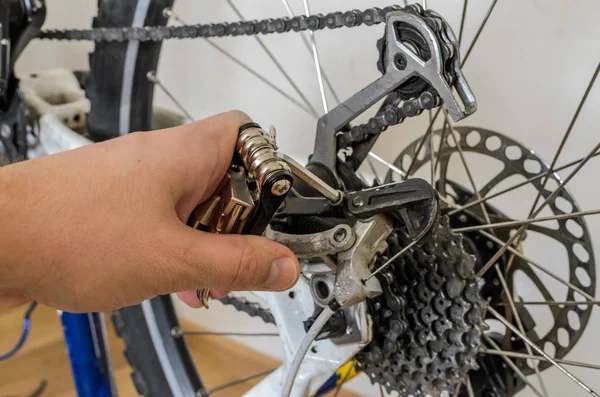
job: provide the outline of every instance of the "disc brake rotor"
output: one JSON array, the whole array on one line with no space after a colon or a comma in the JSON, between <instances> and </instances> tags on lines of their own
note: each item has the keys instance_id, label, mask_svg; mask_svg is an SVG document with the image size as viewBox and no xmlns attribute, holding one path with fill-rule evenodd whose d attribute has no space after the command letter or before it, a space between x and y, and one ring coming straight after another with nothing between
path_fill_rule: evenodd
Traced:
<instances>
[{"instance_id":1,"label":"disc brake rotor","mask_svg":"<svg viewBox=\"0 0 600 397\"><path fill-rule=\"evenodd\" d=\"M463 153L475 153L501 161L503 169L478 190L482 198L508 178L518 175L528 179L538 174L547 172L549 168L535 153L512 139L499 133L475 127L455 127L456 137ZM578 217L572 219L579 227L575 229L567 227L568 219L558 220L556 229L538 224L529 224L528 230L545 236L566 248L569 270L565 281L594 297L596 286L595 263L591 241L585 219ZM527 306L519 305L518 312L528 337L553 357L562 358L573 348L582 335L591 315L592 305L562 306L548 306L553 322L551 328L541 334ZM451 156L459 152L448 132L433 131L434 137L445 139L438 155L436 144L434 148L435 157L439 158L439 177L436 186L440 194L453 200L460 206L476 199L471 189L461 186L449 178L448 174ZM569 301L582 300L582 296L569 287L564 299L556 299L544 281L546 276L519 257L515 257L510 269L506 268L507 254L499 261L511 293L515 299L516 271L523 272L546 301ZM475 231L463 234L465 249L476 256L475 268L480 269L500 246ZM495 275L494 268L486 273L483 297L510 321L516 324L514 316ZM555 215L580 211L579 207L567 190L562 189L546 208ZM451 226L456 227L484 223L480 205L476 205L451 217ZM526 346L518 337L489 333L503 349L528 354ZM420 138L406 147L395 160L394 165L405 172L415 156ZM424 145L421 155L414 160L413 175L424 165L428 171L430 155L428 145ZM496 363L491 363L492 357L480 355L479 361L485 369L495 371L509 371ZM562 179L554 173L542 194L541 202L552 194L552 186L557 187ZM527 375L534 373L534 369L523 359L516 359L515 363ZM511 229L495 229L494 234L505 242L509 238ZM486 202L487 213L501 221L505 216ZM542 189L543 177L527 183L535 188L536 193ZM491 381L483 378L479 390L498 389L489 385ZM513 387L519 388L523 386L522 381L513 374ZM540 369L548 368L552 363L542 361L538 364ZM386 182L392 182L392 172L386 176ZM558 337L559 333L568 334L568 339ZM507 187L516 182L510 183L501 187Z\"/></svg>"}]
</instances>

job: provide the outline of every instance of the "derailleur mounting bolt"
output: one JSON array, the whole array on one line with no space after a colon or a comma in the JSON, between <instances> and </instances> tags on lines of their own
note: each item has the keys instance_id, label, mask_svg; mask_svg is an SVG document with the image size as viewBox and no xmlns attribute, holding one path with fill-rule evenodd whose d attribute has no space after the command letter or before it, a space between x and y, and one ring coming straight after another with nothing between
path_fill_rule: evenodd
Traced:
<instances>
[{"instance_id":1,"label":"derailleur mounting bolt","mask_svg":"<svg viewBox=\"0 0 600 397\"><path fill-rule=\"evenodd\" d=\"M286 193L290 190L291 186L291 182L289 180L285 179L280 179L282 180L277 181L272 185L271 190L272 193L277 196L281 196L281 195Z\"/></svg>"}]
</instances>

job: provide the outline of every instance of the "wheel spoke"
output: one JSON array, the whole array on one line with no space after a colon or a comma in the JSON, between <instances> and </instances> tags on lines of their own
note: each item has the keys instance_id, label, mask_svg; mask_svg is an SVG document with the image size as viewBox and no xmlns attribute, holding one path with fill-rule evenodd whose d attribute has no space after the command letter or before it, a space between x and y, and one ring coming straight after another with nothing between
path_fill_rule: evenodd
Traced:
<instances>
[{"instance_id":1,"label":"wheel spoke","mask_svg":"<svg viewBox=\"0 0 600 397\"><path fill-rule=\"evenodd\" d=\"M593 396L596 397L600 397L593 390L580 380L574 375L563 367L555 360L547 354L527 337L523 334L512 324L508 320L502 316L492 307L488 307L488 312L492 314L496 319L502 323L525 342L551 363L559 370L562 372L583 389Z\"/></svg>"},{"instance_id":2,"label":"wheel spoke","mask_svg":"<svg viewBox=\"0 0 600 397\"><path fill-rule=\"evenodd\" d=\"M325 83L329 89L336 102L338 105L341 101L329 79L322 67L321 72L323 79ZM287 0L281 0L282 3L287 13L290 18L294 18L295 16ZM302 39L308 51L312 53L312 48L310 43L305 34L301 34Z\"/></svg>"},{"instance_id":3,"label":"wheel spoke","mask_svg":"<svg viewBox=\"0 0 600 397\"><path fill-rule=\"evenodd\" d=\"M534 270L535 266L530 266L524 263L517 263L517 268L523 272L524 274L531 282L541 295L542 300L550 301L554 300L552 293L548 289L548 284L543 282L538 273ZM553 318L559 317L561 308L557 306L547 306ZM509 271L505 271L506 274ZM524 306L519 306L522 308Z\"/></svg>"},{"instance_id":4,"label":"wheel spoke","mask_svg":"<svg viewBox=\"0 0 600 397\"><path fill-rule=\"evenodd\" d=\"M162 83L156 75L155 71L150 71L147 75L147 79L154 84L160 88L174 103L178 107L181 112L185 114L186 118L190 121L196 121L193 117Z\"/></svg>"},{"instance_id":5,"label":"wheel spoke","mask_svg":"<svg viewBox=\"0 0 600 397\"><path fill-rule=\"evenodd\" d=\"M600 305L600 301L596 300L591 301L517 301L513 303L517 306L536 305L555 306L574 306L585 305ZM505 306L506 303L501 302L495 305L499 306Z\"/></svg>"},{"instance_id":6,"label":"wheel spoke","mask_svg":"<svg viewBox=\"0 0 600 397\"><path fill-rule=\"evenodd\" d=\"M208 390L207 395L211 395L217 392L246 382L258 378L263 377L275 371L277 369L275 368L258 373L230 382L223 384Z\"/></svg>"},{"instance_id":7,"label":"wheel spoke","mask_svg":"<svg viewBox=\"0 0 600 397\"><path fill-rule=\"evenodd\" d=\"M463 152L461 144L456 138L453 123L449 120L447 111L444 111L445 120L448 124L449 128L449 133L457 149L462 163L472 188L475 196L480 200L481 196L478 190L471 172ZM487 210L484 204L482 202L481 208L482 213L487 224L491 223Z\"/></svg>"},{"instance_id":8,"label":"wheel spoke","mask_svg":"<svg viewBox=\"0 0 600 397\"><path fill-rule=\"evenodd\" d=\"M468 396L471 397L475 397L475 393L474 393L470 379L469 375L468 377L467 375L466 389L467 387Z\"/></svg>"},{"instance_id":9,"label":"wheel spoke","mask_svg":"<svg viewBox=\"0 0 600 397\"><path fill-rule=\"evenodd\" d=\"M504 276L501 271L497 262L495 268L498 278L501 282L502 288L510 306L512 312L517 323L519 330L525 335L525 331L521 319L515 306L511 291L509 289ZM520 371L516 371L522 378L536 393L539 397L548 397L548 393L540 373L537 363L534 368L539 383L543 393L543 396L527 381L525 377ZM533 353L530 346L526 344L525 346L527 350L528 354L532 355ZM509 366L513 367L514 363L506 358L507 364L510 362ZM494 344L496 349L500 348L490 339L488 341Z\"/></svg>"},{"instance_id":10,"label":"wheel spoke","mask_svg":"<svg viewBox=\"0 0 600 397\"><path fill-rule=\"evenodd\" d=\"M223 332L201 331L187 331L183 330L185 331L180 332L180 335L201 336L234 336L257 337L280 337L279 333L254 333L232 332Z\"/></svg>"},{"instance_id":11,"label":"wheel spoke","mask_svg":"<svg viewBox=\"0 0 600 397\"><path fill-rule=\"evenodd\" d=\"M535 218L545 207L551 201L557 196L560 192L581 169L598 150L600 147L600 143L598 143L567 177L559 185L554 192L551 193L534 212L529 218ZM519 228L493 256L482 268L478 273L479 278L496 262L515 240L519 239L522 234L526 229L526 225L524 225Z\"/></svg>"},{"instance_id":12,"label":"wheel spoke","mask_svg":"<svg viewBox=\"0 0 600 397\"><path fill-rule=\"evenodd\" d=\"M497 0L493 0L488 9L485 16L477 30L473 39L463 59L461 64L461 68L465 66L465 64L479 39L479 38L491 15L496 5Z\"/></svg>"},{"instance_id":13,"label":"wheel spoke","mask_svg":"<svg viewBox=\"0 0 600 397\"><path fill-rule=\"evenodd\" d=\"M493 0L491 4L486 13L482 22L479 26L473 39L469 47L461 64L461 69L465 65L468 58L479 39L480 36L489 19L489 18L493 11L498 0ZM433 125L438 117L440 112L443 105L441 105L436 112L433 117L430 123L426 132L422 137L420 141L417 149L414 154L414 156L406 172L407 176L410 175L417 158L421 150L432 131Z\"/></svg>"},{"instance_id":14,"label":"wheel spoke","mask_svg":"<svg viewBox=\"0 0 600 397\"><path fill-rule=\"evenodd\" d=\"M434 171L434 175L438 168L440 162L440 158L442 150L444 147L444 145L447 133L448 127L447 129L447 124L448 123L444 122L440 138L440 142L438 146L437 156L436 156L435 160Z\"/></svg>"},{"instance_id":15,"label":"wheel spoke","mask_svg":"<svg viewBox=\"0 0 600 397\"><path fill-rule=\"evenodd\" d=\"M305 112L314 117L314 114L303 104L284 91L275 84L238 58L233 55L222 47L218 45L213 41L207 38L203 38L205 42L235 63L239 66L244 69L278 93ZM179 15L175 13L172 9L168 8L164 10L164 14L172 18L179 23L185 25L185 21L182 20Z\"/></svg>"},{"instance_id":16,"label":"wheel spoke","mask_svg":"<svg viewBox=\"0 0 600 397\"><path fill-rule=\"evenodd\" d=\"M596 299L594 297L557 275L531 259L522 254L522 253L513 247L509 245L507 249L512 253L518 257L525 261L530 265L536 268L550 276L561 283L567 286L584 297L589 301L593 301ZM505 246L506 244L504 241L489 233L480 230L478 232L493 241L500 245ZM479 271L478 274L483 272Z\"/></svg>"},{"instance_id":17,"label":"wheel spoke","mask_svg":"<svg viewBox=\"0 0 600 397\"><path fill-rule=\"evenodd\" d=\"M600 208L595 210L592 210L560 214L552 216L520 220L514 220L503 222L472 226L452 229L453 232L460 233L475 231L485 229L505 228L518 226L554 220L570 219L575 218L592 215L600 214Z\"/></svg>"},{"instance_id":18,"label":"wheel spoke","mask_svg":"<svg viewBox=\"0 0 600 397\"><path fill-rule=\"evenodd\" d=\"M368 158L367 159L367 163L370 169L373 174L375 183L378 185L381 185L382 183L374 164L372 159L370 157Z\"/></svg>"},{"instance_id":19,"label":"wheel spoke","mask_svg":"<svg viewBox=\"0 0 600 397\"><path fill-rule=\"evenodd\" d=\"M397 173L398 174L402 177L406 177L406 173L399 169L399 168L388 162L379 156L372 152L369 152L368 155L385 166L392 171Z\"/></svg>"},{"instance_id":20,"label":"wheel spoke","mask_svg":"<svg viewBox=\"0 0 600 397\"><path fill-rule=\"evenodd\" d=\"M470 202L476 201L480 203L484 203L487 199L486 196L494 187L507 178L515 174L514 170L507 167L505 168L488 181L480 190L479 188L479 196L481 197L475 200L471 200Z\"/></svg>"},{"instance_id":21,"label":"wheel spoke","mask_svg":"<svg viewBox=\"0 0 600 397\"><path fill-rule=\"evenodd\" d=\"M555 154L550 166L547 174L544 179L532 206L530 210L530 216L534 211L542 195L549 178L564 147L570 135L582 109L587 99L587 98L593 87L596 79L600 71L600 64L599 62L592 77L588 84L568 127L564 134L560 144Z\"/></svg>"},{"instance_id":22,"label":"wheel spoke","mask_svg":"<svg viewBox=\"0 0 600 397\"><path fill-rule=\"evenodd\" d=\"M469 0L464 0L463 3L460 26L459 31L458 41L459 47L462 42L463 35L467 9L468 1Z\"/></svg>"},{"instance_id":23,"label":"wheel spoke","mask_svg":"<svg viewBox=\"0 0 600 397\"><path fill-rule=\"evenodd\" d=\"M449 212L448 214L452 215L476 205L482 202L485 202L489 200L514 190L542 178L547 175L552 173L549 171L545 171L524 181L511 186L488 196L484 197L480 200L476 200L472 201ZM581 158L565 164L555 169L554 172L560 171L578 164L586 158ZM600 155L600 151L591 156L594 157ZM484 187L482 191L486 188Z\"/></svg>"},{"instance_id":24,"label":"wheel spoke","mask_svg":"<svg viewBox=\"0 0 600 397\"><path fill-rule=\"evenodd\" d=\"M398 258L401 256L413 247L419 242L419 240L415 240L409 244L397 253L391 257L391 258L378 268L369 276L364 280L364 282L368 281L379 273L384 270Z\"/></svg>"},{"instance_id":25,"label":"wheel spoke","mask_svg":"<svg viewBox=\"0 0 600 397\"><path fill-rule=\"evenodd\" d=\"M540 397L548 396L546 391L543 396L529 381L522 371L517 367L515 363L506 356L505 355L501 355L502 358L511 369L520 377L523 382L531 388L534 393ZM496 344L494 340L490 338L487 334L483 334L484 339L492 346L494 350L486 349L486 351L501 351L500 347ZM529 356L533 356L530 352ZM545 387L542 388L545 389Z\"/></svg>"},{"instance_id":26,"label":"wheel spoke","mask_svg":"<svg viewBox=\"0 0 600 397\"><path fill-rule=\"evenodd\" d=\"M324 113L328 113L328 107L323 78L322 69L319 56L317 44L314 31L309 30L309 34L310 38L313 57L321 98ZM311 15L308 0L303 0L304 10L307 17Z\"/></svg>"},{"instance_id":27,"label":"wheel spoke","mask_svg":"<svg viewBox=\"0 0 600 397\"><path fill-rule=\"evenodd\" d=\"M434 134L433 133L429 135L429 143L430 165L430 175L431 185L435 187L435 167L436 163L435 158L436 158L434 150L433 138ZM429 115L429 120L431 124L432 118L432 112L430 109L428 113Z\"/></svg>"},{"instance_id":28,"label":"wheel spoke","mask_svg":"<svg viewBox=\"0 0 600 397\"><path fill-rule=\"evenodd\" d=\"M459 383L454 393L453 397L459 397L462 387L463 384L461 383Z\"/></svg>"},{"instance_id":29,"label":"wheel spoke","mask_svg":"<svg viewBox=\"0 0 600 397\"><path fill-rule=\"evenodd\" d=\"M307 98L294 81L285 70L281 64L259 36L255 35L253 37L262 48L272 61L303 101L308 107L313 115L318 118L319 114ZM227 0L227 2L232 9L238 16L242 21L246 21L245 17L233 3L232 0Z\"/></svg>"},{"instance_id":30,"label":"wheel spoke","mask_svg":"<svg viewBox=\"0 0 600 397\"><path fill-rule=\"evenodd\" d=\"M600 63L598 63L595 71L581 99L574 115L567 129L564 134L560 144L553 158L547 173L544 178L540 188L532 205L528 217L529 218L535 217L552 197L552 193L540 206L540 210L536 211L536 207L545 190L546 185L555 167L559 157L570 135L580 113L600 71ZM527 230L527 225L525 225L520 228L518 235L517 242L518 245L522 240L524 231ZM514 259L514 255L511 255L508 264L509 269ZM567 179L573 176L576 172L575 170ZM581 162L578 166L578 168L583 164ZM587 156L590 156L594 153L591 153Z\"/></svg>"},{"instance_id":31,"label":"wheel spoke","mask_svg":"<svg viewBox=\"0 0 600 397\"><path fill-rule=\"evenodd\" d=\"M492 350L484 348L480 349L480 353L485 354L497 355L501 356L533 360L544 361L548 361L547 359L541 356L537 355L530 355L522 353L501 350L499 349ZM596 365L582 362L554 358L555 361L561 364L580 367L585 368L600 370L600 365ZM484 335L485 338L488 335Z\"/></svg>"},{"instance_id":32,"label":"wheel spoke","mask_svg":"<svg viewBox=\"0 0 600 397\"><path fill-rule=\"evenodd\" d=\"M408 167L404 179L411 175L413 168L416 163L417 158L425 143L429 137L433 130L433 126L442 109L443 103L436 111L431 120L425 133L421 138L419 142L418 146Z\"/></svg>"}]
</instances>

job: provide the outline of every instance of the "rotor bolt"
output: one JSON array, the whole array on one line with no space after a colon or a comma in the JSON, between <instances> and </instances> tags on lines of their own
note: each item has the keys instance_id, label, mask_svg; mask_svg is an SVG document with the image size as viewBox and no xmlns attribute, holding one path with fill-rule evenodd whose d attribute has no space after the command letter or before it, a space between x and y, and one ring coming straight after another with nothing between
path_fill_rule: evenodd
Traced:
<instances>
[{"instance_id":1,"label":"rotor bolt","mask_svg":"<svg viewBox=\"0 0 600 397\"><path fill-rule=\"evenodd\" d=\"M272 193L277 196L280 196L286 193L290 190L291 186L291 182L289 180L285 179L281 179L277 181L276 181L271 188L271 193Z\"/></svg>"},{"instance_id":2,"label":"rotor bolt","mask_svg":"<svg viewBox=\"0 0 600 397\"><path fill-rule=\"evenodd\" d=\"M353 204L357 207L361 207L364 203L364 200L360 197L355 197L353 200Z\"/></svg>"},{"instance_id":3,"label":"rotor bolt","mask_svg":"<svg viewBox=\"0 0 600 397\"><path fill-rule=\"evenodd\" d=\"M342 228L340 229L338 229L334 234L334 240L339 243L340 242L345 241L343 240L347 237L347 233L346 229Z\"/></svg>"}]
</instances>

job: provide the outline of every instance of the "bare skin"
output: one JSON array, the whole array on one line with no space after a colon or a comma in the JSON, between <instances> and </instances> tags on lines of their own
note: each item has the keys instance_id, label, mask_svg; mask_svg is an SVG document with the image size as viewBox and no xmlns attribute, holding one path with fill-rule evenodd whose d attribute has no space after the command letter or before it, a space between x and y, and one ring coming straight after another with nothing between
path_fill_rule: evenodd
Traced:
<instances>
[{"instance_id":1,"label":"bare skin","mask_svg":"<svg viewBox=\"0 0 600 397\"><path fill-rule=\"evenodd\" d=\"M299 262L288 248L262 237L205 233L187 227L185 223L195 206L210 197L229 166L239 126L251 120L243 112L234 111L217 115L189 125L158 131L137 133L63 153L11 165L0 169L0 220L0 308L34 300L62 310L78 312L111 310L135 304L158 295L182 291L178 294L183 301L194 307L200 306L194 292L198 288L210 287L218 297L230 290L256 290L279 291L293 287L299 276Z\"/></svg>"}]
</instances>

